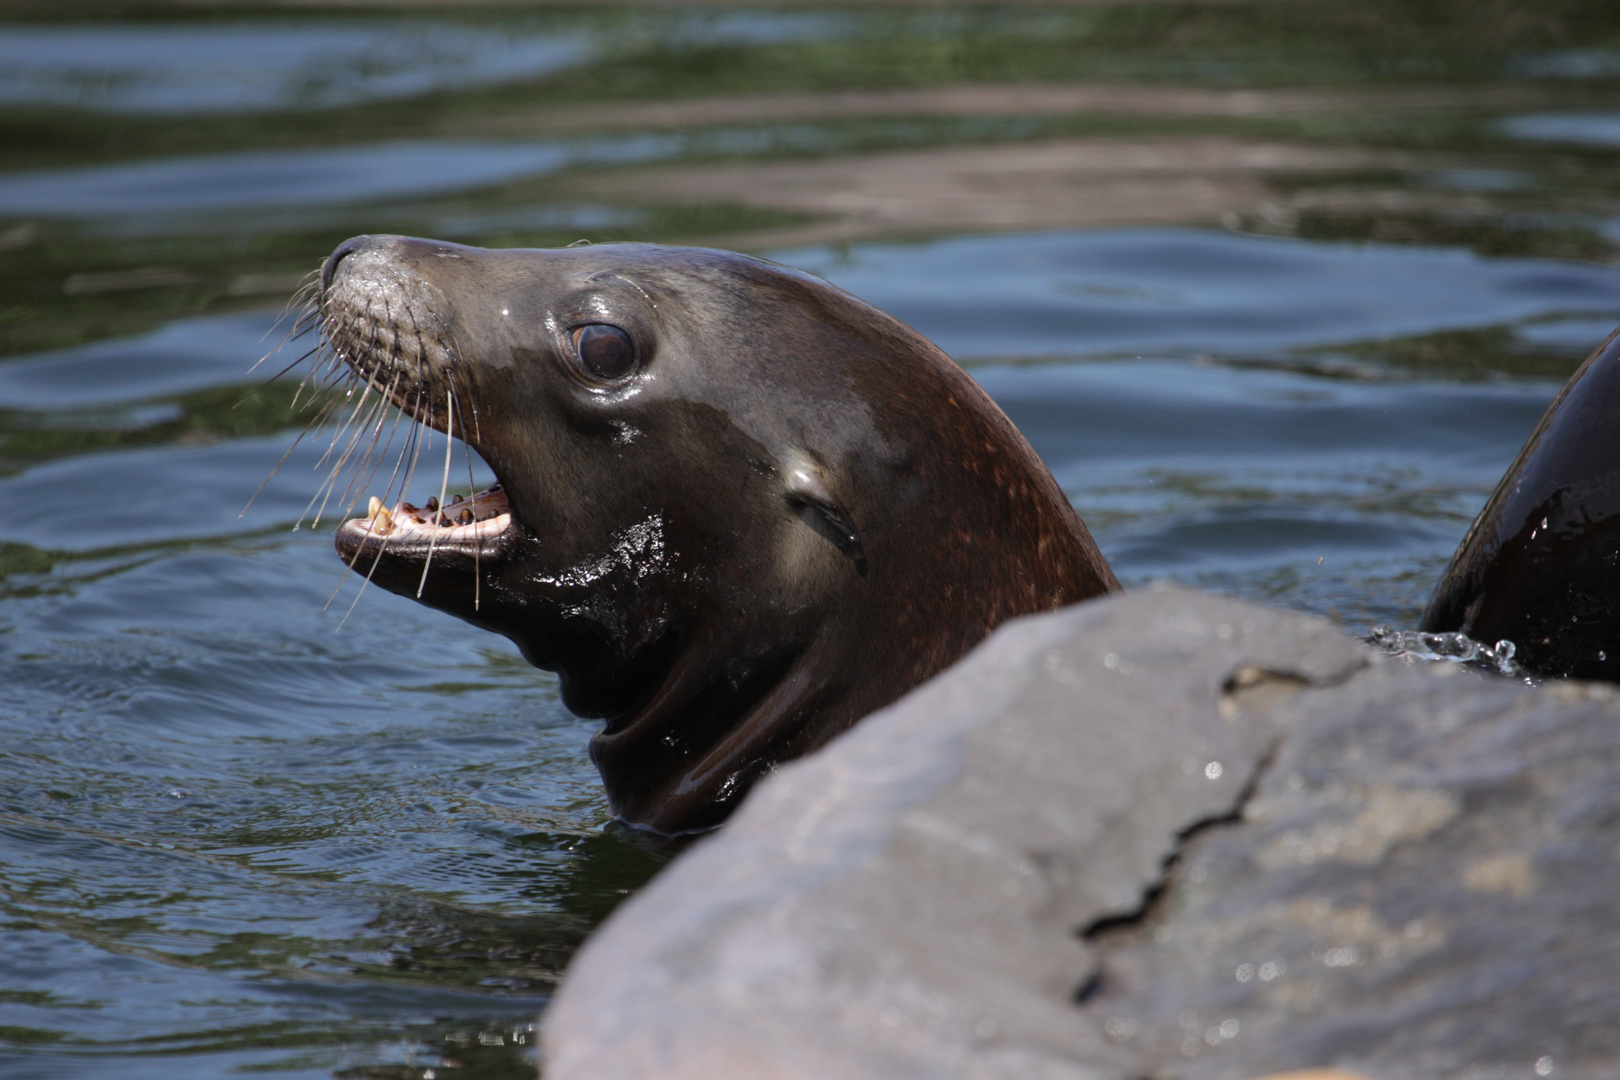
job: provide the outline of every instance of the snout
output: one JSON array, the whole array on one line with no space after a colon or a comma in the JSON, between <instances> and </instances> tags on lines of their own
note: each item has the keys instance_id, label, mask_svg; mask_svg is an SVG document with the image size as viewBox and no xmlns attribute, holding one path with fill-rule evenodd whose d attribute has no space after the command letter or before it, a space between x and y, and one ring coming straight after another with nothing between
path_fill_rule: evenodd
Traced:
<instances>
[{"instance_id":1,"label":"snout","mask_svg":"<svg viewBox=\"0 0 1620 1080\"><path fill-rule=\"evenodd\" d=\"M341 243L324 262L320 277L321 291L323 295L330 287L340 263L349 255L372 246L382 238L366 235L351 238Z\"/></svg>"},{"instance_id":2,"label":"snout","mask_svg":"<svg viewBox=\"0 0 1620 1080\"><path fill-rule=\"evenodd\" d=\"M434 240L396 235L382 234L352 237L339 245L324 262L320 279L322 297L330 290L339 272L341 264L355 256L373 255L374 259L362 260L415 274L427 260L463 259L468 249L463 246Z\"/></svg>"}]
</instances>

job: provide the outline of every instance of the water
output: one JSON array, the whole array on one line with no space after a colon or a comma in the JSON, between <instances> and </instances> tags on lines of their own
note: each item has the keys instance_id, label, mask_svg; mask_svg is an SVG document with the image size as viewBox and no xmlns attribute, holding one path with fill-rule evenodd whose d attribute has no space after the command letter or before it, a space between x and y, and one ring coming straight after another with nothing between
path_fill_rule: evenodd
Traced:
<instances>
[{"instance_id":1,"label":"water","mask_svg":"<svg viewBox=\"0 0 1620 1080\"><path fill-rule=\"evenodd\" d=\"M512 178L530 178L592 160L644 160L671 154L676 148L671 138L644 137L635 139L599 140L575 146L564 143L510 144L441 140L430 142L395 142L317 150L280 150L175 158L87 168L29 171L0 179L0 212L10 215L125 220L140 215L167 214L171 231L177 214L200 215L231 209L318 205L438 194L486 187Z\"/></svg>"},{"instance_id":2,"label":"water","mask_svg":"<svg viewBox=\"0 0 1620 1080\"><path fill-rule=\"evenodd\" d=\"M532 1076L532 1025L573 948L669 854L612 826L585 748L592 731L505 642L377 590L355 599L322 527L292 531L317 486L318 445L299 445L242 512L299 430L289 384L255 392L251 365L278 342L277 309L329 249L352 233L393 230L503 246L633 238L744 247L820 273L917 326L965 364L1033 441L1128 587L1162 579L1326 615L1353 633L1410 626L1469 521L1567 374L1620 320L1619 217L1620 16L1536 14L1532 21L1412 23L1401 7L1239 4L1030 10L506 12L194 17L0 25L0 668L0 1077Z\"/></svg>"}]
</instances>

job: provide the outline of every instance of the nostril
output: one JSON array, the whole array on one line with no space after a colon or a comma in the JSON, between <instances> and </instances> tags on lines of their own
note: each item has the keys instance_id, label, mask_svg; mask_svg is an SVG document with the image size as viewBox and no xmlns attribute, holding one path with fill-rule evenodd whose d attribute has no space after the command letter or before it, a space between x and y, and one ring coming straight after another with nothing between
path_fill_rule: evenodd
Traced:
<instances>
[{"instance_id":1,"label":"nostril","mask_svg":"<svg viewBox=\"0 0 1620 1080\"><path fill-rule=\"evenodd\" d=\"M323 294L329 289L338 266L345 257L366 246L371 238L367 236L360 236L348 239L338 246L327 259L323 266L321 274L321 290Z\"/></svg>"}]
</instances>

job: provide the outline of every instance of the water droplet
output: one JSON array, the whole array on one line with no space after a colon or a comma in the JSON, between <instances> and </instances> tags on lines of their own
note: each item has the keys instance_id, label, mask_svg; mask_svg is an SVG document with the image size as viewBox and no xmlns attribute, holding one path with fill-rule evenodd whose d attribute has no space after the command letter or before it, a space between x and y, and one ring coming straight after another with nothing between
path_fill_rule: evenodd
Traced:
<instances>
[{"instance_id":1,"label":"water droplet","mask_svg":"<svg viewBox=\"0 0 1620 1080\"><path fill-rule=\"evenodd\" d=\"M1247 983L1253 979L1255 972L1253 964L1246 963L1239 966L1236 970L1235 977L1241 983Z\"/></svg>"},{"instance_id":2,"label":"water droplet","mask_svg":"<svg viewBox=\"0 0 1620 1080\"><path fill-rule=\"evenodd\" d=\"M1447 661L1492 670L1502 674L1522 676L1524 671L1512 660L1517 650L1513 642L1502 640L1490 645L1475 641L1459 632L1439 633L1397 629L1387 625L1374 626L1365 640L1400 658L1430 661Z\"/></svg>"},{"instance_id":3,"label":"water droplet","mask_svg":"<svg viewBox=\"0 0 1620 1080\"><path fill-rule=\"evenodd\" d=\"M1357 963L1359 959L1359 952L1355 947L1350 946L1331 948L1325 951L1322 958L1325 965L1329 967L1342 967L1351 966Z\"/></svg>"},{"instance_id":4,"label":"water droplet","mask_svg":"<svg viewBox=\"0 0 1620 1080\"><path fill-rule=\"evenodd\" d=\"M1118 1017L1111 1017L1105 1022L1104 1029L1109 1038L1117 1042L1127 1041L1137 1033L1137 1023L1129 1019Z\"/></svg>"},{"instance_id":5,"label":"water droplet","mask_svg":"<svg viewBox=\"0 0 1620 1080\"><path fill-rule=\"evenodd\" d=\"M1545 1077L1551 1075L1554 1070L1554 1059L1550 1056L1543 1056L1538 1058L1534 1065L1534 1070L1537 1076Z\"/></svg>"},{"instance_id":6,"label":"water droplet","mask_svg":"<svg viewBox=\"0 0 1620 1080\"><path fill-rule=\"evenodd\" d=\"M1220 778L1223 772L1223 767L1221 763L1217 761L1212 761L1205 766L1204 775L1209 779L1214 780Z\"/></svg>"}]
</instances>

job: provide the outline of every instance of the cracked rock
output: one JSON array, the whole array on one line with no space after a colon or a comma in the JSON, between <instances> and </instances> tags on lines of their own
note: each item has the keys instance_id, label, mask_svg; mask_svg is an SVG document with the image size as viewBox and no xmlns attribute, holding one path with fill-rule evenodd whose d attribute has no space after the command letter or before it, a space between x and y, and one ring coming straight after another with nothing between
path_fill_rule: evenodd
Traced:
<instances>
[{"instance_id":1,"label":"cracked rock","mask_svg":"<svg viewBox=\"0 0 1620 1080\"><path fill-rule=\"evenodd\" d=\"M1009 623L954 668L758 786L723 831L697 845L618 911L576 958L546 1018L547 1078L1009 1078L1246 1078L1298 1069L1351 1079L1620 1076L1620 784L1620 702L1611 688L1568 684L1538 689L1445 666L1421 668L1377 657L1321 620L1183 591L1156 588Z\"/></svg>"}]
</instances>

